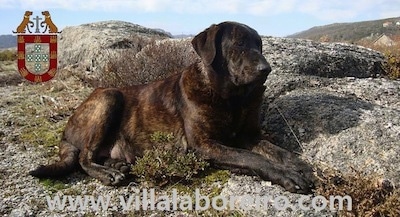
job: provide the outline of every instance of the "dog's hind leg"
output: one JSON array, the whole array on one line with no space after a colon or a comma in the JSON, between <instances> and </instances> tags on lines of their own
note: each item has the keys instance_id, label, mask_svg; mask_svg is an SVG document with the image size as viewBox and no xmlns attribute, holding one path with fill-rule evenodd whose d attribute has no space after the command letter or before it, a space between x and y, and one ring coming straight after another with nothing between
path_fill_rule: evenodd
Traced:
<instances>
[{"instance_id":1,"label":"dog's hind leg","mask_svg":"<svg viewBox=\"0 0 400 217\"><path fill-rule=\"evenodd\" d=\"M128 175L131 170L132 164L125 162L127 161L123 161L116 159L109 158L104 161L104 166L119 170L121 172L125 174L126 175Z\"/></svg>"},{"instance_id":2,"label":"dog's hind leg","mask_svg":"<svg viewBox=\"0 0 400 217\"><path fill-rule=\"evenodd\" d=\"M109 153L116 140L116 135L119 129L121 120L121 116L123 112L123 106L124 102L122 93L117 90L111 89L106 89L104 90L98 90L97 93L93 94L83 107L79 114L80 115L74 118L78 121L88 122L85 134L82 138L84 144L79 157L79 163L84 171L91 176L101 181L106 185L118 185L125 179L125 175L120 170L106 166L101 164L102 153ZM80 130L78 129L73 130L72 134ZM108 158L109 156L104 156Z\"/></svg>"},{"instance_id":3,"label":"dog's hind leg","mask_svg":"<svg viewBox=\"0 0 400 217\"><path fill-rule=\"evenodd\" d=\"M80 160L80 162L81 166L86 173L92 177L93 177L100 180L103 184L108 185L118 185L122 183L125 179L125 174L119 170L114 168L113 168L93 162L90 158L86 158L82 160ZM88 156L93 154L92 153L87 153L84 155Z\"/></svg>"}]
</instances>

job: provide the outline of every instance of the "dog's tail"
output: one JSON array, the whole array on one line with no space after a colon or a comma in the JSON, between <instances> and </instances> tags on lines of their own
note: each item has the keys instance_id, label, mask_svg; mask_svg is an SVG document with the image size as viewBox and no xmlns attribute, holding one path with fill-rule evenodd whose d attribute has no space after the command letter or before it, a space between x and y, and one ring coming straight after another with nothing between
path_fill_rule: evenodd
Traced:
<instances>
[{"instance_id":1,"label":"dog's tail","mask_svg":"<svg viewBox=\"0 0 400 217\"><path fill-rule=\"evenodd\" d=\"M55 178L59 177L64 176L72 172L76 169L78 168L79 162L79 154L80 150L76 147L66 141L62 141L60 145L60 152L59 150L60 161L57 162L53 164L47 165L41 165L37 168L36 169L29 172L30 175L40 178Z\"/></svg>"}]
</instances>

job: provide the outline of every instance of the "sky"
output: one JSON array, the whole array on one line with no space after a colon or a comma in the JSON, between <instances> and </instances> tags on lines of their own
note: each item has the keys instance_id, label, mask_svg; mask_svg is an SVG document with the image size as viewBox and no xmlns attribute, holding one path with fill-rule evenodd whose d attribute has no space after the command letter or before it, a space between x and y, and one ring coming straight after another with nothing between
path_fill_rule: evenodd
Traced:
<instances>
[{"instance_id":1,"label":"sky","mask_svg":"<svg viewBox=\"0 0 400 217\"><path fill-rule=\"evenodd\" d=\"M52 20L60 30L67 26L72 26L99 21L112 20L118 20L130 22L151 28L160 28L175 35L182 34L197 34L212 24L230 20L247 24L258 31L262 35L282 37L318 26L341 22L351 22L373 20L400 16L400 0L337 0L333 1L319 0L0 0L0 34L11 34L21 22L25 11L33 11L31 18L38 16L42 17L41 12L46 10L50 12Z\"/></svg>"}]
</instances>

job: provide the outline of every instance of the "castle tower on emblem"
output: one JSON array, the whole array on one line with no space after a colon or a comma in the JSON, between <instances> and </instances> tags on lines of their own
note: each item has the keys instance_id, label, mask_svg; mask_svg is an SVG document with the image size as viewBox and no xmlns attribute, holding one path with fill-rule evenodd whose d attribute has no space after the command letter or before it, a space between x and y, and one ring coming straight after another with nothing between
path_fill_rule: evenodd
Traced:
<instances>
[{"instance_id":1,"label":"castle tower on emblem","mask_svg":"<svg viewBox=\"0 0 400 217\"><path fill-rule=\"evenodd\" d=\"M21 76L30 81L35 82L43 82L48 81L55 76L57 69L57 34L61 33L53 22L48 11L43 11L44 18L37 16L33 18L34 22L30 20L30 18L34 12L26 11L21 23L13 33L17 33L18 61L18 69Z\"/></svg>"}]
</instances>

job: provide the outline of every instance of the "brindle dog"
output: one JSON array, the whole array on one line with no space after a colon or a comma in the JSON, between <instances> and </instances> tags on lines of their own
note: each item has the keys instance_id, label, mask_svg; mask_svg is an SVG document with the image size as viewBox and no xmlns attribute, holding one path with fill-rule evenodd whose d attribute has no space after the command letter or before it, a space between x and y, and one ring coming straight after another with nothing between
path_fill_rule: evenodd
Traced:
<instances>
[{"instance_id":1,"label":"brindle dog","mask_svg":"<svg viewBox=\"0 0 400 217\"><path fill-rule=\"evenodd\" d=\"M134 163L136 157L143 156L143 151L152 147L149 135L155 132L172 132L183 148L193 150L216 167L229 169L234 172L258 176L265 180L269 180L282 186L290 192L309 193L313 186L313 169L295 154L287 151L262 139L259 117L265 88L264 84L272 68L262 54L262 40L255 30L243 24L232 22L224 22L217 25L212 25L193 38L192 45L202 61L193 64L179 73L165 79L145 85L140 85L124 88L98 88L77 108L75 113L69 120L65 129L60 146L60 161L50 165L39 167L29 173L37 177L54 177L63 176L80 166L87 174L100 180L107 185L118 185L125 179L124 172L130 169L124 163Z\"/></svg>"}]
</instances>

